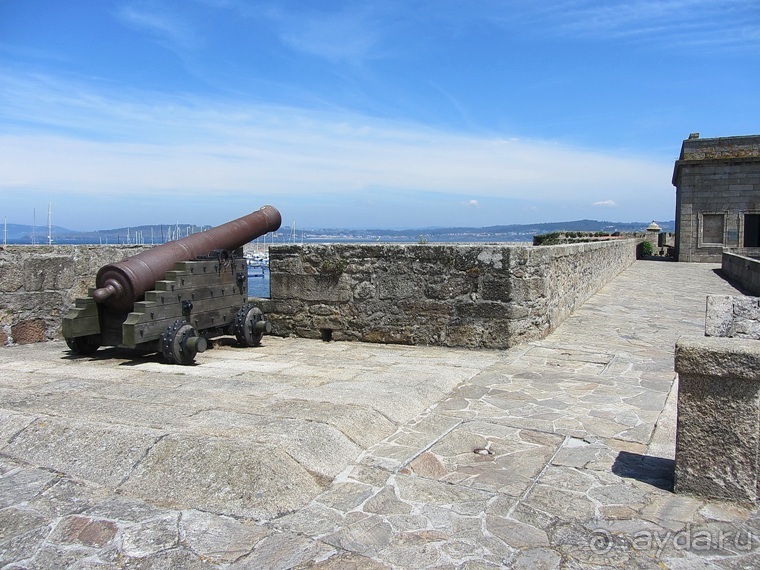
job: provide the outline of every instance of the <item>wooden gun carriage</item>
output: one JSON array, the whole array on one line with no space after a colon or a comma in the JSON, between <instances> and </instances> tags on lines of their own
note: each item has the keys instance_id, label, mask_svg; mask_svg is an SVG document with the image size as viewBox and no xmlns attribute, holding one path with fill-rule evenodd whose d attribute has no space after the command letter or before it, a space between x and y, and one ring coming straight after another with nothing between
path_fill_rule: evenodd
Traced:
<instances>
[{"instance_id":1,"label":"wooden gun carriage","mask_svg":"<svg viewBox=\"0 0 760 570\"><path fill-rule=\"evenodd\" d=\"M222 335L234 335L242 346L257 346L270 327L261 310L248 302L248 272L241 246L266 233L278 230L281 222L280 213L270 205L255 212L204 232L155 247L120 262L106 265L99 270L96 279L96 288L90 289L86 298L78 298L74 307L64 318L62 324L63 335L70 349L78 354L92 354L101 346L114 346L160 352L168 361L181 364L192 364L197 353L206 350L209 338Z\"/></svg>"}]
</instances>

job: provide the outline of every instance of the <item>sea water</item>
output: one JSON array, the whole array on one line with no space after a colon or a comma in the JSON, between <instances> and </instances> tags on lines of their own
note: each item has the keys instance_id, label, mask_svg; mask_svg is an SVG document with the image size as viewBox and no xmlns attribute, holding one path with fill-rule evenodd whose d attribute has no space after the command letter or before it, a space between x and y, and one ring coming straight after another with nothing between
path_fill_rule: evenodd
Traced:
<instances>
[{"instance_id":1,"label":"sea water","mask_svg":"<svg viewBox=\"0 0 760 570\"><path fill-rule=\"evenodd\" d=\"M270 275L268 267L248 267L248 293L249 297L270 298Z\"/></svg>"}]
</instances>

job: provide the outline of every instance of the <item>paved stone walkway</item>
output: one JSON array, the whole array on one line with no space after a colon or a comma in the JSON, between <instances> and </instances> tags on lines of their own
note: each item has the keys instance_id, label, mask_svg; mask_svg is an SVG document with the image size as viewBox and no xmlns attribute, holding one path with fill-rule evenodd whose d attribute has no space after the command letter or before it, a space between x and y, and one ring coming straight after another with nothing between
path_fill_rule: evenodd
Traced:
<instances>
[{"instance_id":1,"label":"paved stone walkway","mask_svg":"<svg viewBox=\"0 0 760 570\"><path fill-rule=\"evenodd\" d=\"M706 294L736 294L708 265L638 262L580 308L547 339L505 351L469 351L268 338L258 350L221 346L200 355L195 367L179 367L116 350L101 351L96 358L70 358L62 342L0 349L0 566L11 568L438 568L443 569L534 568L760 568L760 510L753 506L678 496L671 493L675 434L673 346L678 335L703 333Z\"/></svg>"}]
</instances>

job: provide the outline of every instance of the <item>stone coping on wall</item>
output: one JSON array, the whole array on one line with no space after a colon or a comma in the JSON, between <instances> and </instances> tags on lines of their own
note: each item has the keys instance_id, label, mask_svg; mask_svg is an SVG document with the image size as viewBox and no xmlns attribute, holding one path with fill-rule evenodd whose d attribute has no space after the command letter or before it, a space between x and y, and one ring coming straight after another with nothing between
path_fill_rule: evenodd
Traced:
<instances>
[{"instance_id":1,"label":"stone coping on wall","mask_svg":"<svg viewBox=\"0 0 760 570\"><path fill-rule=\"evenodd\" d=\"M742 501L757 501L760 496L760 350L760 343L756 340L715 337L682 337L677 341L675 355L675 368L679 375L675 478L675 492Z\"/></svg>"},{"instance_id":2,"label":"stone coping on wall","mask_svg":"<svg viewBox=\"0 0 760 570\"><path fill-rule=\"evenodd\" d=\"M680 374L702 376L710 376L718 378L733 378L760 383L760 343L752 339L742 339L722 337L685 336L678 339L676 346L676 354L675 366L676 372Z\"/></svg>"},{"instance_id":3,"label":"stone coping on wall","mask_svg":"<svg viewBox=\"0 0 760 570\"><path fill-rule=\"evenodd\" d=\"M760 249L756 248L751 249L733 250L724 250L722 254L721 265L721 270L726 278L736 283L748 293L756 296L760 296L760 259L746 255L751 253L760 254Z\"/></svg>"}]
</instances>

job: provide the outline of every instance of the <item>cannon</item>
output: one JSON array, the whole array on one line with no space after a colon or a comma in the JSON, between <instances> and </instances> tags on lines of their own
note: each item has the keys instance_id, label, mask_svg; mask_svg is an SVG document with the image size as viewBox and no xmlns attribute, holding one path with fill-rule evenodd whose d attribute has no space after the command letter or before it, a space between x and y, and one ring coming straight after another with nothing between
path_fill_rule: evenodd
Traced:
<instances>
[{"instance_id":1,"label":"cannon","mask_svg":"<svg viewBox=\"0 0 760 570\"><path fill-rule=\"evenodd\" d=\"M160 245L121 261L103 266L96 274L96 287L89 290L87 297L76 299L75 305L62 321L62 334L69 348L76 354L92 354L102 346L115 346L161 353L170 363L193 364L196 354L206 349L210 338L223 335L234 335L242 346L258 346L265 332L270 332L271 326L259 308L248 302L248 277L246 261L242 253L243 245L280 227L281 215L273 206L265 206L257 211L206 231Z\"/></svg>"}]
</instances>

